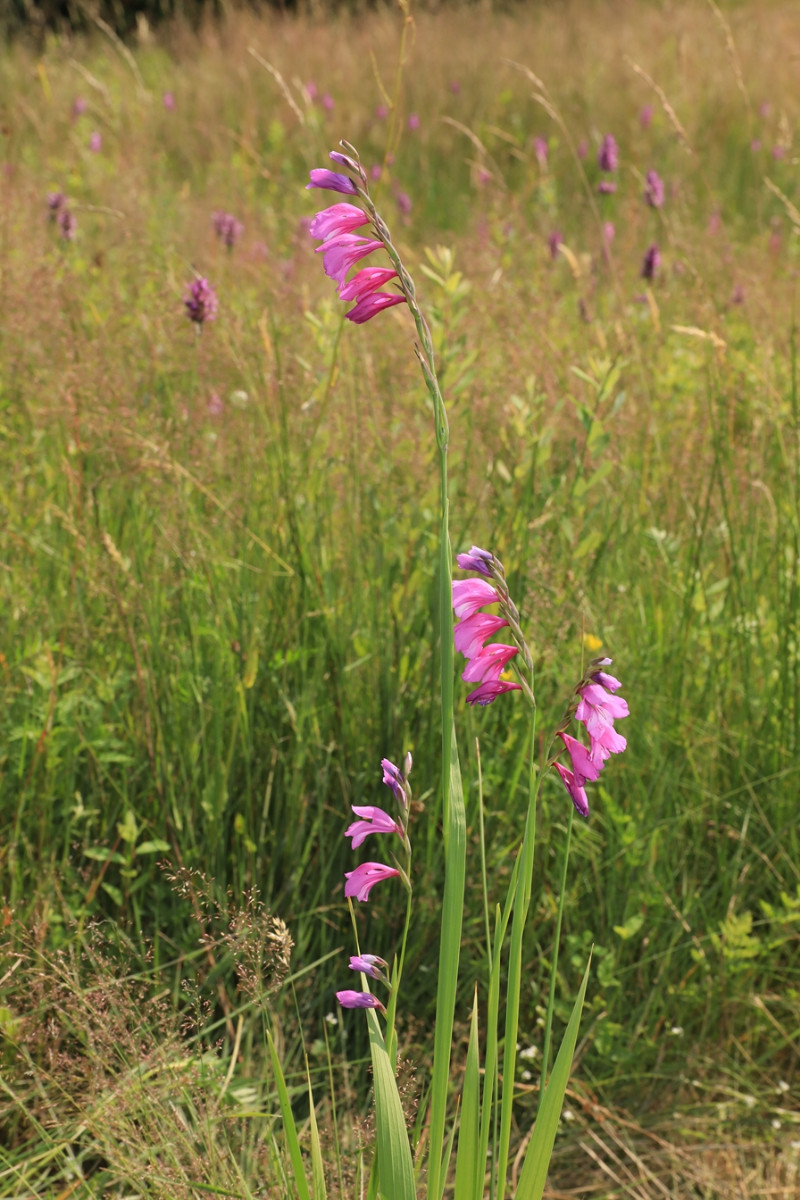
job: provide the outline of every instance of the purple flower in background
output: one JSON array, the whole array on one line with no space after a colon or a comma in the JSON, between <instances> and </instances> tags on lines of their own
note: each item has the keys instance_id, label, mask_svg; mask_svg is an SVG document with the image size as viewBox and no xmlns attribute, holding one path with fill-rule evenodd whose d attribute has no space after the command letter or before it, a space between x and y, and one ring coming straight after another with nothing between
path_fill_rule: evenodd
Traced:
<instances>
[{"instance_id":1,"label":"purple flower in background","mask_svg":"<svg viewBox=\"0 0 800 1200\"><path fill-rule=\"evenodd\" d=\"M642 107L639 114L640 124L643 129L648 129L652 121L654 112L653 106L650 103Z\"/></svg>"},{"instance_id":2,"label":"purple flower in background","mask_svg":"<svg viewBox=\"0 0 800 1200\"><path fill-rule=\"evenodd\" d=\"M557 762L554 765L564 784L577 812L584 817L588 817L589 813L588 799L584 788L578 781L572 771Z\"/></svg>"},{"instance_id":3,"label":"purple flower in background","mask_svg":"<svg viewBox=\"0 0 800 1200\"><path fill-rule=\"evenodd\" d=\"M661 265L661 254L657 243L652 243L648 248L644 257L640 274L642 278L649 281L653 281Z\"/></svg>"},{"instance_id":4,"label":"purple flower in background","mask_svg":"<svg viewBox=\"0 0 800 1200\"><path fill-rule=\"evenodd\" d=\"M367 862L359 865L354 871L346 873L346 881L343 894L348 898L354 897L362 902L368 901L371 889L376 883L395 876L400 877L400 871L378 862Z\"/></svg>"},{"instance_id":5,"label":"purple flower in background","mask_svg":"<svg viewBox=\"0 0 800 1200\"><path fill-rule=\"evenodd\" d=\"M318 87L314 81L308 81L305 86L306 93L310 102L312 103L317 99L318 93Z\"/></svg>"},{"instance_id":6,"label":"purple flower in background","mask_svg":"<svg viewBox=\"0 0 800 1200\"><path fill-rule=\"evenodd\" d=\"M554 260L559 257L559 248L564 242L563 234L558 230L553 230L548 237L548 242L551 258Z\"/></svg>"},{"instance_id":7,"label":"purple flower in background","mask_svg":"<svg viewBox=\"0 0 800 1200\"><path fill-rule=\"evenodd\" d=\"M60 211L67 203L67 199L64 193L60 192L49 192L47 198L47 203L50 215L50 220L55 221Z\"/></svg>"},{"instance_id":8,"label":"purple flower in background","mask_svg":"<svg viewBox=\"0 0 800 1200\"><path fill-rule=\"evenodd\" d=\"M94 131L91 135L89 141L89 148L91 152L96 153L100 152L102 145L102 138L100 132Z\"/></svg>"},{"instance_id":9,"label":"purple flower in background","mask_svg":"<svg viewBox=\"0 0 800 1200\"><path fill-rule=\"evenodd\" d=\"M310 171L310 183L306 184L306 189L318 188L332 190L345 194L357 195L357 188L349 177L325 168L315 168Z\"/></svg>"},{"instance_id":10,"label":"purple flower in background","mask_svg":"<svg viewBox=\"0 0 800 1200\"><path fill-rule=\"evenodd\" d=\"M369 219L366 213L360 208L354 205L342 202L335 204L316 214L309 224L309 232L313 238L324 240L350 233L367 224Z\"/></svg>"},{"instance_id":11,"label":"purple flower in background","mask_svg":"<svg viewBox=\"0 0 800 1200\"><path fill-rule=\"evenodd\" d=\"M468 553L457 554L457 564L460 569L475 571L489 578L493 577L489 565L493 560L493 553L473 545Z\"/></svg>"},{"instance_id":12,"label":"purple flower in background","mask_svg":"<svg viewBox=\"0 0 800 1200\"><path fill-rule=\"evenodd\" d=\"M452 94L456 95L460 93L461 87L460 82L456 79L452 79L449 84L449 89Z\"/></svg>"},{"instance_id":13,"label":"purple flower in background","mask_svg":"<svg viewBox=\"0 0 800 1200\"><path fill-rule=\"evenodd\" d=\"M710 215L707 228L710 235L714 236L719 233L722 226L722 219L719 212L715 211Z\"/></svg>"},{"instance_id":14,"label":"purple flower in background","mask_svg":"<svg viewBox=\"0 0 800 1200\"><path fill-rule=\"evenodd\" d=\"M779 144L773 147L772 154L774 160L778 161L784 159L786 152L786 147Z\"/></svg>"},{"instance_id":15,"label":"purple flower in background","mask_svg":"<svg viewBox=\"0 0 800 1200\"><path fill-rule=\"evenodd\" d=\"M420 117L416 112L412 112L408 118L408 128L412 131L417 131L420 127Z\"/></svg>"},{"instance_id":16,"label":"purple flower in background","mask_svg":"<svg viewBox=\"0 0 800 1200\"><path fill-rule=\"evenodd\" d=\"M386 104L380 103L375 110L375 115L378 120L385 120L389 114L389 110Z\"/></svg>"},{"instance_id":17,"label":"purple flower in background","mask_svg":"<svg viewBox=\"0 0 800 1200\"><path fill-rule=\"evenodd\" d=\"M604 242L606 246L610 246L613 242L615 238L615 227L612 222L608 221L603 224L602 234Z\"/></svg>"},{"instance_id":18,"label":"purple flower in background","mask_svg":"<svg viewBox=\"0 0 800 1200\"><path fill-rule=\"evenodd\" d=\"M597 190L599 194L614 194L617 189L617 185L615 181L609 180L601 180L598 184Z\"/></svg>"},{"instance_id":19,"label":"purple flower in background","mask_svg":"<svg viewBox=\"0 0 800 1200\"><path fill-rule=\"evenodd\" d=\"M215 289L204 276L198 276L187 286L184 298L184 303L189 317L198 327L207 321L211 321L215 319L218 307L218 302Z\"/></svg>"},{"instance_id":20,"label":"purple flower in background","mask_svg":"<svg viewBox=\"0 0 800 1200\"><path fill-rule=\"evenodd\" d=\"M378 956L370 954L366 954L359 956L350 956L349 967L352 970L361 972L373 978L379 978L381 974L388 966L387 962Z\"/></svg>"},{"instance_id":21,"label":"purple flower in background","mask_svg":"<svg viewBox=\"0 0 800 1200\"><path fill-rule=\"evenodd\" d=\"M496 681L487 681L483 683L466 697L466 702L473 705L486 706L494 701L499 696L511 690L522 690L521 684L498 680Z\"/></svg>"},{"instance_id":22,"label":"purple flower in background","mask_svg":"<svg viewBox=\"0 0 800 1200\"><path fill-rule=\"evenodd\" d=\"M546 168L548 163L548 155L549 149L547 139L538 136L533 139L533 148L535 156L539 165L542 169Z\"/></svg>"},{"instance_id":23,"label":"purple flower in background","mask_svg":"<svg viewBox=\"0 0 800 1200\"><path fill-rule=\"evenodd\" d=\"M222 210L216 210L212 216L212 224L218 237L228 249L232 248L244 230L244 226L233 215Z\"/></svg>"},{"instance_id":24,"label":"purple flower in background","mask_svg":"<svg viewBox=\"0 0 800 1200\"><path fill-rule=\"evenodd\" d=\"M406 192L400 190L395 193L395 201L400 212L402 214L406 216L410 214L412 210L412 201Z\"/></svg>"},{"instance_id":25,"label":"purple flower in background","mask_svg":"<svg viewBox=\"0 0 800 1200\"><path fill-rule=\"evenodd\" d=\"M764 100L759 107L759 114L763 119L769 116L771 109L770 101Z\"/></svg>"},{"instance_id":26,"label":"purple flower in background","mask_svg":"<svg viewBox=\"0 0 800 1200\"><path fill-rule=\"evenodd\" d=\"M598 153L598 164L601 170L607 172L613 172L617 170L619 162L618 144L612 134L605 134Z\"/></svg>"},{"instance_id":27,"label":"purple flower in background","mask_svg":"<svg viewBox=\"0 0 800 1200\"><path fill-rule=\"evenodd\" d=\"M322 97L321 103L324 110L327 112L333 111L335 104L333 97L329 93L325 93Z\"/></svg>"},{"instance_id":28,"label":"purple flower in background","mask_svg":"<svg viewBox=\"0 0 800 1200\"><path fill-rule=\"evenodd\" d=\"M659 208L663 206L665 195L665 191L664 182L655 170L652 169L647 172L645 184L644 198L646 202L650 207Z\"/></svg>"},{"instance_id":29,"label":"purple flower in background","mask_svg":"<svg viewBox=\"0 0 800 1200\"><path fill-rule=\"evenodd\" d=\"M361 992L350 990L344 990L336 992L336 997L339 1004L344 1008L361 1009L375 1009L385 1012L385 1007L377 997L368 992Z\"/></svg>"},{"instance_id":30,"label":"purple flower in background","mask_svg":"<svg viewBox=\"0 0 800 1200\"><path fill-rule=\"evenodd\" d=\"M381 179L383 169L381 164L374 164L370 169L369 173L371 181L376 182Z\"/></svg>"},{"instance_id":31,"label":"purple flower in background","mask_svg":"<svg viewBox=\"0 0 800 1200\"><path fill-rule=\"evenodd\" d=\"M358 848L371 833L395 833L402 837L402 827L384 810L375 806L351 806L356 816L362 819L352 823L345 831L345 836L352 838L352 849Z\"/></svg>"},{"instance_id":32,"label":"purple flower in background","mask_svg":"<svg viewBox=\"0 0 800 1200\"><path fill-rule=\"evenodd\" d=\"M588 151L588 142L583 138L577 145L577 154L579 159L583 160L587 157Z\"/></svg>"},{"instance_id":33,"label":"purple flower in background","mask_svg":"<svg viewBox=\"0 0 800 1200\"><path fill-rule=\"evenodd\" d=\"M168 111L174 111L176 107L176 103L174 95L171 91L166 91L162 97L163 108Z\"/></svg>"},{"instance_id":34,"label":"purple flower in background","mask_svg":"<svg viewBox=\"0 0 800 1200\"><path fill-rule=\"evenodd\" d=\"M751 151L755 153L759 152L762 148L762 143L760 138L756 138L751 141Z\"/></svg>"},{"instance_id":35,"label":"purple flower in background","mask_svg":"<svg viewBox=\"0 0 800 1200\"><path fill-rule=\"evenodd\" d=\"M83 115L86 111L87 107L87 102L84 98L79 96L74 99L71 110L73 118L76 119Z\"/></svg>"},{"instance_id":36,"label":"purple flower in background","mask_svg":"<svg viewBox=\"0 0 800 1200\"><path fill-rule=\"evenodd\" d=\"M60 232L63 239L69 241L74 240L77 228L77 222L75 217L71 210L63 205L58 211L57 220Z\"/></svg>"}]
</instances>

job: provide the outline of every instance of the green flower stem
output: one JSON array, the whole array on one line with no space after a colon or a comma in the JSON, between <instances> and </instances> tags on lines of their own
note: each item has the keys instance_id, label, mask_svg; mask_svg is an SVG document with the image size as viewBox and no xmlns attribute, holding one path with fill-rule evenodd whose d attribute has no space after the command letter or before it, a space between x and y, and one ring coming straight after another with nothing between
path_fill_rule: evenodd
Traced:
<instances>
[{"instance_id":1,"label":"green flower stem","mask_svg":"<svg viewBox=\"0 0 800 1200\"><path fill-rule=\"evenodd\" d=\"M539 1095L539 1104L541 1105L548 1074L557 973L560 940L566 893L567 873L573 823L575 811L574 807L570 805L566 840L563 861L554 945L553 950L549 994L542 1057L541 1085Z\"/></svg>"}]
</instances>

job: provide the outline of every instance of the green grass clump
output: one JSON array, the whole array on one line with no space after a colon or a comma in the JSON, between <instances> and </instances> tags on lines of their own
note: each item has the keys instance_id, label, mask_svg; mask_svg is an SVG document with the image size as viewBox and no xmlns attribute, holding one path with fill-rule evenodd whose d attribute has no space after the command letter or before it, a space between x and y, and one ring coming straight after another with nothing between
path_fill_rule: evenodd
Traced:
<instances>
[{"instance_id":1,"label":"green grass clump","mask_svg":"<svg viewBox=\"0 0 800 1200\"><path fill-rule=\"evenodd\" d=\"M254 1078L263 1055L258 1012L239 991L235 952L207 916L254 892L291 930L295 1005L270 1000L291 1069L302 1070L298 1036L306 1036L319 1095L328 1064L320 1037L349 943L341 876L351 865L342 833L353 803L378 803L380 757L414 752L416 915L409 944L400 1044L426 1061L435 991L432 944L441 892L436 604L437 472L407 314L399 307L362 329L350 328L301 223L316 207L302 185L343 135L383 174L374 191L430 315L451 421L451 528L455 549L486 544L501 558L536 655L542 730L555 723L588 655L610 653L630 704L629 749L595 791L591 821L574 836L557 1012L566 1021L591 942L598 965L587 994L583 1105L629 1106L644 1124L680 1107L688 1127L711 1113L720 1137L757 1140L797 1118L777 1084L795 1080L800 880L796 806L800 733L800 447L796 350L797 106L790 72L800 30L792 7L759 5L760 39L748 37L749 5L723 15L690 3L669 10L618 3L492 16L472 9L418 17L395 93L399 23L390 12L325 24L243 15L196 35L179 26L128 51L107 39L4 51L0 231L0 501L0 807L8 833L0 860L7 927L0 1019L11 1046L4 1068L14 1171L48 1125L42 1092L13 1082L23 1063L54 1085L46 1046L29 1044L24 979L51 953L69 965L70 996L115 973L94 958L92 924L104 918L125 947L125 973L169 994L169 1013L146 1019L171 1080L185 1052L194 1072L218 1072L240 1036ZM462 750L470 853L477 854L479 735L491 901L506 891L512 846L527 802L525 723L512 699L464 716ZM534 1038L552 946L566 798L545 780L540 827L550 854L539 855L527 938L521 1026ZM486 952L477 868L468 878L461 1033ZM133 1179L137 1157L112 1158L144 1119L137 1108L124 1131L87 1143L87 1169ZM195 270L216 284L220 315L197 336L181 301ZM597 196L597 145L612 130L622 149L615 196ZM56 1158L68 1179L74 1120L112 1086L107 1080L56 1115L64 1136ZM183 983L205 996L203 1051L182 1045ZM47 218L47 192L64 191L78 223L72 242ZM215 239L210 215L230 209L246 228L230 253ZM243 1146L205 1183L244 1192ZM643 204L643 176L654 167L667 183L663 209ZM659 243L664 265L651 287L639 275L649 243ZM376 894L384 918L385 950L394 945L402 917ZM367 1049L340 1021L333 1058ZM357 1085L341 1065L337 1085L355 1108ZM214 1125L193 1090L191 1125ZM42 1018L58 1001L42 990L30 1011ZM72 1017L55 1041L87 1036ZM534 155L535 136L550 139L546 167ZM565 250L551 260L547 237L561 231ZM266 1123L263 1155L279 1172ZM176 1149L173 1179L192 1176Z\"/></svg>"}]
</instances>

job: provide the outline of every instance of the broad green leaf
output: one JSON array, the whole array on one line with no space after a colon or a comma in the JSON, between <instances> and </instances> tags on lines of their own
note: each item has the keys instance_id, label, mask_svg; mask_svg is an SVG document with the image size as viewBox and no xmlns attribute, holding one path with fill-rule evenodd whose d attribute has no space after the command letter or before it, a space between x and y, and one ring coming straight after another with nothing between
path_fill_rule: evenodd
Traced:
<instances>
[{"instance_id":1,"label":"broad green leaf","mask_svg":"<svg viewBox=\"0 0 800 1200\"><path fill-rule=\"evenodd\" d=\"M582 982L550 1079L547 1084L526 1155L516 1194L515 1200L541 1200L546 1180L565 1093L569 1078L589 975L591 960L591 953Z\"/></svg>"},{"instance_id":2,"label":"broad green leaf","mask_svg":"<svg viewBox=\"0 0 800 1200\"><path fill-rule=\"evenodd\" d=\"M466 1066L462 1095L454 1194L460 1200L482 1200L485 1164L480 1161L480 1102L478 1008L477 988L474 997Z\"/></svg>"},{"instance_id":3,"label":"broad green leaf","mask_svg":"<svg viewBox=\"0 0 800 1200\"><path fill-rule=\"evenodd\" d=\"M305 1175L304 1164L291 1105L280 1061L270 1031L266 1030L271 1061L279 1098L285 1136L291 1162L295 1188L295 1196L300 1200L312 1200Z\"/></svg>"},{"instance_id":4,"label":"broad green leaf","mask_svg":"<svg viewBox=\"0 0 800 1200\"><path fill-rule=\"evenodd\" d=\"M416 1200L413 1163L406 1124L398 1089L375 1010L366 1010L373 1070L376 1118L378 1175L381 1200Z\"/></svg>"}]
</instances>

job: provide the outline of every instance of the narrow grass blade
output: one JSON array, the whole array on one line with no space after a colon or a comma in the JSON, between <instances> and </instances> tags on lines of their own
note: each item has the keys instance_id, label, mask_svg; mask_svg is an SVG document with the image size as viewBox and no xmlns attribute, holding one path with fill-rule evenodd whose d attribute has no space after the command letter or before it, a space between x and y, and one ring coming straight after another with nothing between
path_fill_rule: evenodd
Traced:
<instances>
[{"instance_id":1,"label":"narrow grass blade","mask_svg":"<svg viewBox=\"0 0 800 1200\"><path fill-rule=\"evenodd\" d=\"M415 1188L413 1162L402 1106L391 1064L375 1010L368 1010L366 1014L368 1026L373 1071L376 1117L378 1171L381 1200L415 1200Z\"/></svg>"},{"instance_id":2,"label":"narrow grass blade","mask_svg":"<svg viewBox=\"0 0 800 1200\"><path fill-rule=\"evenodd\" d=\"M470 1033L461 1103L461 1117L459 1129L455 1184L455 1196L460 1200L480 1200L483 1190L484 1163L479 1158L480 1140L480 1090L479 1067L478 1000L476 988L473 1004Z\"/></svg>"},{"instance_id":3,"label":"narrow grass blade","mask_svg":"<svg viewBox=\"0 0 800 1200\"><path fill-rule=\"evenodd\" d=\"M312 1200L305 1175L304 1164L289 1096L280 1062L270 1031L267 1029L267 1038L272 1066L277 1088L283 1123L284 1133L292 1167L296 1198L300 1200Z\"/></svg>"},{"instance_id":4,"label":"narrow grass blade","mask_svg":"<svg viewBox=\"0 0 800 1200\"><path fill-rule=\"evenodd\" d=\"M312 1166L312 1187L314 1200L327 1200L323 1161L318 1128L316 1120L313 1095L308 1064L306 1059L306 1070L308 1086L309 1104L309 1119Z\"/></svg>"},{"instance_id":5,"label":"narrow grass blade","mask_svg":"<svg viewBox=\"0 0 800 1200\"><path fill-rule=\"evenodd\" d=\"M515 1200L541 1200L543 1193L565 1093L569 1078L589 975L591 960L590 955L579 992L549 1081L545 1090L526 1155L516 1194Z\"/></svg>"}]
</instances>

